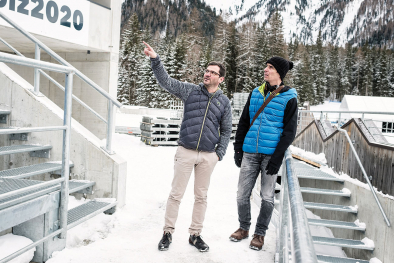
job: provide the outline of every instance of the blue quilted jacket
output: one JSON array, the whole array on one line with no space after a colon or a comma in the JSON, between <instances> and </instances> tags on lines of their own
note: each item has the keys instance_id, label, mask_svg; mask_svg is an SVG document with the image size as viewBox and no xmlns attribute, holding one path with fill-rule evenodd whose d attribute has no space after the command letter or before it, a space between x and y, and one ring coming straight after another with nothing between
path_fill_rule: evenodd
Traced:
<instances>
[{"instance_id":1,"label":"blue quilted jacket","mask_svg":"<svg viewBox=\"0 0 394 263\"><path fill-rule=\"evenodd\" d=\"M297 93L295 89L290 89L287 91L276 95L268 104L255 121L247 133L243 145L243 151L250 153L261 153L269 155L273 154L280 140L283 129L283 122L284 112L288 101L293 98L297 98ZM250 121L251 123L258 110L271 93L268 93L266 97L264 95L264 84L263 86L255 88L252 93L249 109Z\"/></svg>"}]
</instances>

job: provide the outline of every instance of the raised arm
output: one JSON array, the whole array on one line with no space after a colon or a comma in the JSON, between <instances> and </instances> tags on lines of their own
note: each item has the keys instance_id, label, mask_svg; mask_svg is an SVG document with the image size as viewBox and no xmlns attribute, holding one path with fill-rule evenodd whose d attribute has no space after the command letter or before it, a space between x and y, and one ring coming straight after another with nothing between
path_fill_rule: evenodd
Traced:
<instances>
[{"instance_id":1,"label":"raised arm","mask_svg":"<svg viewBox=\"0 0 394 263\"><path fill-rule=\"evenodd\" d=\"M200 88L199 86L191 83L182 82L178 80L171 78L166 71L163 64L160 59L160 57L149 44L143 42L146 47L145 47L144 51L145 55L149 56L151 60L151 66L154 74L160 86L183 101L185 102L192 91Z\"/></svg>"}]
</instances>

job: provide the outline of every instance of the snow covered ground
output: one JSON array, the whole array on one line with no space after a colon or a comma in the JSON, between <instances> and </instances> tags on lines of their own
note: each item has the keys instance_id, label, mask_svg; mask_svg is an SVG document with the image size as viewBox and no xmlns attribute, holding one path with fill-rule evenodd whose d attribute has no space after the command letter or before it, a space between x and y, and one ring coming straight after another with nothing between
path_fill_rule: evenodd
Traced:
<instances>
[{"instance_id":1,"label":"snow covered ground","mask_svg":"<svg viewBox=\"0 0 394 263\"><path fill-rule=\"evenodd\" d=\"M173 236L173 242L168 251L162 252L158 251L157 246L162 234L165 206L170 189L173 172L173 157L177 147L152 147L144 145L137 137L126 135L114 134L114 150L128 160L127 197L127 205L112 216L100 215L69 231L67 246L65 250L55 253L48 263L82 262L86 263L113 262L237 262L274 262L276 233L272 225L268 231L263 250L258 252L248 248L251 238L238 243L231 242L228 238L230 234L238 228L236 201L236 194L239 169L235 165L233 161L233 149L231 143L226 156L216 167L213 174L208 195L208 207L203 231L201 235L210 247L210 251L206 253L201 253L188 244L188 228L190 224L194 199L193 194L193 176L191 179L180 208L176 231ZM258 207L252 204L252 232L257 218ZM71 198L70 206L82 201Z\"/></svg>"}]
</instances>

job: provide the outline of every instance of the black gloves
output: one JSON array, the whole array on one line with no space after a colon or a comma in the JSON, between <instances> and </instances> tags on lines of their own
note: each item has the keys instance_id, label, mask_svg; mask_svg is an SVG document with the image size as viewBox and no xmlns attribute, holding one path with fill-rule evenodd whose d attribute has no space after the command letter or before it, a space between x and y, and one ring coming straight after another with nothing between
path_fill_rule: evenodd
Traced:
<instances>
[{"instance_id":1,"label":"black gloves","mask_svg":"<svg viewBox=\"0 0 394 263\"><path fill-rule=\"evenodd\" d=\"M235 151L234 155L234 159L236 166L240 168L241 166L243 155L243 151Z\"/></svg>"},{"instance_id":2,"label":"black gloves","mask_svg":"<svg viewBox=\"0 0 394 263\"><path fill-rule=\"evenodd\" d=\"M274 175L278 173L280 166L278 167L269 161L266 168L267 174L268 175Z\"/></svg>"}]
</instances>

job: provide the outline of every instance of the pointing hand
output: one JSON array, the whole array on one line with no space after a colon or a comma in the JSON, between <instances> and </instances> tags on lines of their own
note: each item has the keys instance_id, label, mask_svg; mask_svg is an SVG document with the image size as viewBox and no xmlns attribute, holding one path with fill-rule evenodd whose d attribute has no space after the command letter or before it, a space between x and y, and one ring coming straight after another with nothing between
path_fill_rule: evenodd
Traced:
<instances>
[{"instance_id":1,"label":"pointing hand","mask_svg":"<svg viewBox=\"0 0 394 263\"><path fill-rule=\"evenodd\" d=\"M145 46L144 51L145 55L150 57L151 58L156 58L157 56L157 55L153 49L150 45L143 41L143 43L146 47Z\"/></svg>"}]
</instances>

